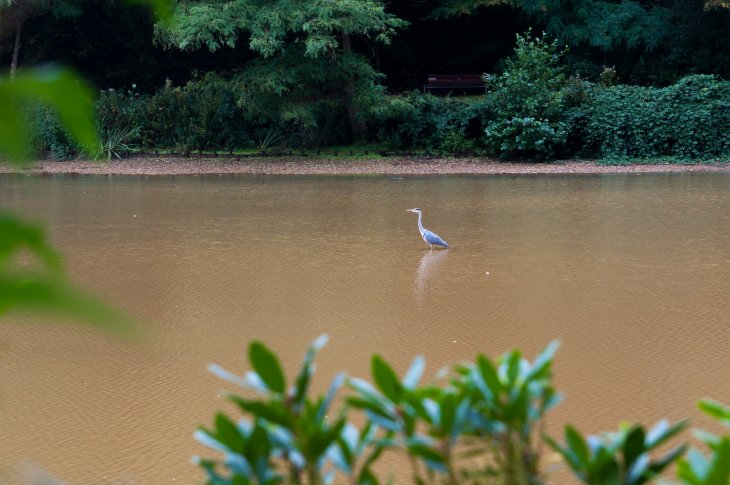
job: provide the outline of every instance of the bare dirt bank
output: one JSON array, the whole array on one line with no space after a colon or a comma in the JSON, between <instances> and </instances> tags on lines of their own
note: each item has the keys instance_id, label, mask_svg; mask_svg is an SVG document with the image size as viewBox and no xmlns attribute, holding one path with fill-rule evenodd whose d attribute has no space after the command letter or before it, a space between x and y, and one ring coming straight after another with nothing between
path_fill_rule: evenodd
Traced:
<instances>
[{"instance_id":1,"label":"bare dirt bank","mask_svg":"<svg viewBox=\"0 0 730 485\"><path fill-rule=\"evenodd\" d=\"M408 175L455 174L572 174L638 173L693 172L730 172L730 162L687 164L638 164L622 166L601 165L588 161L564 161L545 163L505 162L491 159L443 158L413 159L393 158L369 159L340 159L336 160L297 158L244 158L240 160L220 158L161 158L136 157L127 159L104 162L74 161L40 161L21 169L0 164L0 173L20 172L41 174L46 173L124 175L202 175L206 174L339 175L374 174Z\"/></svg>"}]
</instances>

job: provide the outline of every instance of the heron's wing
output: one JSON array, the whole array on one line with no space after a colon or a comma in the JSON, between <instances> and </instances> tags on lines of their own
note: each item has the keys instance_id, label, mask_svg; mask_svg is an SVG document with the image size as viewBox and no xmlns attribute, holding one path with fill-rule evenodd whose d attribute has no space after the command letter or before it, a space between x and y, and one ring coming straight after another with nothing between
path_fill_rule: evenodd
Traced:
<instances>
[{"instance_id":1,"label":"heron's wing","mask_svg":"<svg viewBox=\"0 0 730 485\"><path fill-rule=\"evenodd\" d=\"M448 245L441 237L429 230L424 230L423 237L426 242L430 244L434 244L439 245L444 247L448 247Z\"/></svg>"}]
</instances>

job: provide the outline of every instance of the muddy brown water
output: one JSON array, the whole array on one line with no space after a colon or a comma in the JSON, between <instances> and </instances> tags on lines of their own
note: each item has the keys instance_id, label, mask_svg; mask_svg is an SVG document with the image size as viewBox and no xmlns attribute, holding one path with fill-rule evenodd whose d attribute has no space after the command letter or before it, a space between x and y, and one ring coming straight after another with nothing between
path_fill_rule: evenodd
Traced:
<instances>
[{"instance_id":1,"label":"muddy brown water","mask_svg":"<svg viewBox=\"0 0 730 485\"><path fill-rule=\"evenodd\" d=\"M0 204L47 223L52 240L62 250L73 278L143 319L142 339L128 342L82 326L53 324L15 316L0 323L0 476L9 482L34 467L74 484L130 484L193 483L203 476L189 461L194 454L211 455L191 438L196 425L210 423L216 409L233 410L221 396L234 389L206 372L210 361L241 373L246 369L246 342L261 338L282 355L285 367L293 372L310 340L325 332L332 338L318 359L317 388L321 390L338 370L367 378L370 356L377 351L402 372L417 353L426 356L428 377L445 365L483 353L495 356L515 346L531 356L552 339L561 339L554 380L566 399L550 416L548 429L555 435L567 421L590 433L613 428L621 421L692 418L697 425L709 425L695 410L694 402L705 395L730 403L730 174L691 173L651 175L436 177L50 177L0 176ZM422 207L425 225L452 244L449 250L430 252L418 234L415 216L404 209Z\"/></svg>"}]
</instances>

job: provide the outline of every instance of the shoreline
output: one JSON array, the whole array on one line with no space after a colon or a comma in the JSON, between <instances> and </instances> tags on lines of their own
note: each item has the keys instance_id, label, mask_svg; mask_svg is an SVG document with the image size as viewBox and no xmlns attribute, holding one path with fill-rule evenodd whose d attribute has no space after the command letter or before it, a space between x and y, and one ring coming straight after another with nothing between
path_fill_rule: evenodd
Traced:
<instances>
[{"instance_id":1,"label":"shoreline","mask_svg":"<svg viewBox=\"0 0 730 485\"><path fill-rule=\"evenodd\" d=\"M236 159L222 158L131 157L126 159L97 162L75 160L71 161L44 161L34 162L22 168L0 164L0 173L91 175L221 175L225 174L256 175L500 175L579 174L721 172L730 172L730 161L692 164L663 164L601 165L591 161L569 160L543 163L513 162L482 158L389 158L367 159L350 158L332 159L289 157L266 158L262 157Z\"/></svg>"}]
</instances>

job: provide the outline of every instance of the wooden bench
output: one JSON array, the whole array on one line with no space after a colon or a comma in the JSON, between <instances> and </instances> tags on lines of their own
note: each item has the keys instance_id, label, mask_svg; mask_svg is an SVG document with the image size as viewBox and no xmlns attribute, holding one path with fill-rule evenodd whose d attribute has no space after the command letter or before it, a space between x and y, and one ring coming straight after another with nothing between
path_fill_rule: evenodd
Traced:
<instances>
[{"instance_id":1,"label":"wooden bench","mask_svg":"<svg viewBox=\"0 0 730 485\"><path fill-rule=\"evenodd\" d=\"M424 93L429 92L449 94L485 93L485 83L482 78L482 74L428 74L427 79L427 83L424 87Z\"/></svg>"}]
</instances>

